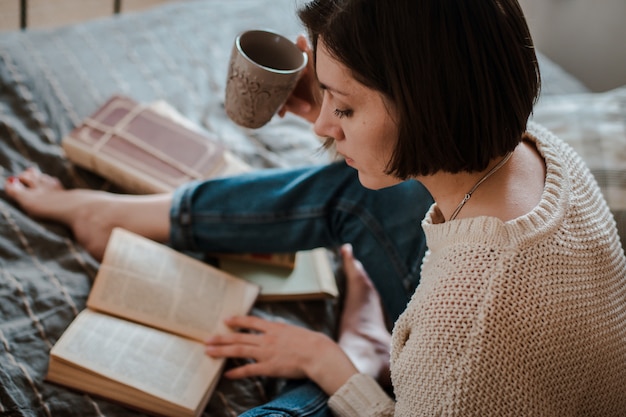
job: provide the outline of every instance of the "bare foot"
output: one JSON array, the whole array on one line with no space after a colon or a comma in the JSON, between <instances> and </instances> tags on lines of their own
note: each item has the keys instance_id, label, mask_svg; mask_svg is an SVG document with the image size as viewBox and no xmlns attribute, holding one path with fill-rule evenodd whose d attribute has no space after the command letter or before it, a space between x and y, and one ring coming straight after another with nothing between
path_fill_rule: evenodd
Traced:
<instances>
[{"instance_id":1,"label":"bare foot","mask_svg":"<svg viewBox=\"0 0 626 417\"><path fill-rule=\"evenodd\" d=\"M391 336L387 329L384 315L379 295L359 261L354 258L351 245L344 245L341 249L347 281L345 299L339 329L339 344L359 371L376 378L381 385L385 386L390 384L389 366L391 341Z\"/></svg>"},{"instance_id":2,"label":"bare foot","mask_svg":"<svg viewBox=\"0 0 626 417\"><path fill-rule=\"evenodd\" d=\"M62 223L71 229L76 239L94 258L101 260L112 229L117 226L123 227L156 240L167 240L169 232L169 206L171 199L166 195L150 196L129 196L84 189L66 190L61 184L58 179L42 173L35 168L30 168L14 177L9 177L5 183L5 192L17 202L28 215L37 218Z\"/></svg>"}]
</instances>

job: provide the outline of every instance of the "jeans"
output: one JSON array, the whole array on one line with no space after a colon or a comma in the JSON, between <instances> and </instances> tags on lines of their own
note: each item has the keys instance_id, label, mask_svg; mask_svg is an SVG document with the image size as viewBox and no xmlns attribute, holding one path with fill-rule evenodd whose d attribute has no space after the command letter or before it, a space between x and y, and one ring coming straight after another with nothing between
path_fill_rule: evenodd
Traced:
<instances>
[{"instance_id":1,"label":"jeans","mask_svg":"<svg viewBox=\"0 0 626 417\"><path fill-rule=\"evenodd\" d=\"M368 190L360 184L356 171L341 161L326 165L293 169L268 169L230 178L190 183L175 190L171 212L171 245L179 250L223 252L287 252L323 247L337 247L344 243L352 243L356 258L361 261L380 295L384 306L392 322L403 311L419 281L421 261L426 249L421 221L433 201L425 188L417 181L409 181L381 190Z\"/></svg>"},{"instance_id":2,"label":"jeans","mask_svg":"<svg viewBox=\"0 0 626 417\"><path fill-rule=\"evenodd\" d=\"M405 308L420 278L420 267L426 248L421 222L433 199L420 183L410 180L382 190L369 190L360 185L357 172L342 161L325 165L292 169L267 169L229 178L195 182L182 186L175 191L171 212L171 244L175 249L203 252L289 252L320 247L337 247L344 243L352 243L356 259L360 260L380 295L385 310L390 321L394 322ZM280 413L267 412L247 415L318 415L314 413L284 414L280 404L285 404L289 398L299 398L300 408L305 409L305 404L315 404L319 395L326 397L313 382L305 382L267 405L277 402ZM311 402L302 401L306 396Z\"/></svg>"}]
</instances>

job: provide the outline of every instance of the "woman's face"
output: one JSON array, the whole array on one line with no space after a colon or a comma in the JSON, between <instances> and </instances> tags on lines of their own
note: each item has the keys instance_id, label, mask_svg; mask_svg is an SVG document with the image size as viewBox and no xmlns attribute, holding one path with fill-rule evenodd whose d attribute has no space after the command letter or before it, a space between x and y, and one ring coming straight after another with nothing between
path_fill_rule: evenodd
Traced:
<instances>
[{"instance_id":1,"label":"woman's face","mask_svg":"<svg viewBox=\"0 0 626 417\"><path fill-rule=\"evenodd\" d=\"M337 152L343 156L347 164L358 171L359 179L363 186L372 189L379 189L397 184L400 180L384 173L391 156L397 139L397 127L391 110L392 106L380 93L361 84L353 78L349 69L332 57L320 38L317 47L316 72L324 92L321 113L314 126L315 133L322 137L331 137L335 141Z\"/></svg>"}]
</instances>

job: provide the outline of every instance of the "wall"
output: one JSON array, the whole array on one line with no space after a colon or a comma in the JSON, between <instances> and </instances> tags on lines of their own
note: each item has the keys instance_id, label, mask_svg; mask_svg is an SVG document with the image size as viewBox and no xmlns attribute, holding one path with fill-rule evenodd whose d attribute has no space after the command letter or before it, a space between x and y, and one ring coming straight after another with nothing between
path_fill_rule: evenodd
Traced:
<instances>
[{"instance_id":1,"label":"wall","mask_svg":"<svg viewBox=\"0 0 626 417\"><path fill-rule=\"evenodd\" d=\"M74 23L90 19L106 16L113 14L115 6L115 0L26 0L27 28L42 28ZM20 29L21 16L20 7L22 0L0 0L0 30L16 30ZM140 10L173 0L120 0L120 12Z\"/></svg>"},{"instance_id":2,"label":"wall","mask_svg":"<svg viewBox=\"0 0 626 417\"><path fill-rule=\"evenodd\" d=\"M583 82L593 91L604 91L626 84L626 0L519 0L525 12L537 48Z\"/></svg>"}]
</instances>

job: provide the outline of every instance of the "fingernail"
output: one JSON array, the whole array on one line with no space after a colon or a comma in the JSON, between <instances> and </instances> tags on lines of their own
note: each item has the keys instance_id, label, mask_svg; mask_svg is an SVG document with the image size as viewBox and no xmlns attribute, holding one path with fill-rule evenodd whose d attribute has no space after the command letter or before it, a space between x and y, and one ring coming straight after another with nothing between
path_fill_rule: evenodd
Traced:
<instances>
[{"instance_id":1,"label":"fingernail","mask_svg":"<svg viewBox=\"0 0 626 417\"><path fill-rule=\"evenodd\" d=\"M14 184L20 181L19 180L18 178L14 176L10 176L8 179L8 182Z\"/></svg>"}]
</instances>

